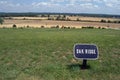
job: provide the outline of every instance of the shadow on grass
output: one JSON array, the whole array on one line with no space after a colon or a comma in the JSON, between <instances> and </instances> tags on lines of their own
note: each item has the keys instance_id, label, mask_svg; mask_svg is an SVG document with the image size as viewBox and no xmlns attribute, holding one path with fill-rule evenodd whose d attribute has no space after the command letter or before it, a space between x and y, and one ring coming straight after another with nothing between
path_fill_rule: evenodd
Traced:
<instances>
[{"instance_id":1,"label":"shadow on grass","mask_svg":"<svg viewBox=\"0 0 120 80\"><path fill-rule=\"evenodd\" d=\"M70 64L66 66L68 67L67 68L71 71L84 70L91 69L90 65L84 66L80 64Z\"/></svg>"}]
</instances>

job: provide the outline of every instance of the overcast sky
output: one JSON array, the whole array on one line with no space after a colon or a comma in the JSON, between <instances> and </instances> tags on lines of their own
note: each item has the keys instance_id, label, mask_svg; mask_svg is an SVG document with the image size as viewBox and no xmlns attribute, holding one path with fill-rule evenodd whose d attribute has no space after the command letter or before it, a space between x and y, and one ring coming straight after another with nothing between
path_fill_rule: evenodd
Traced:
<instances>
[{"instance_id":1,"label":"overcast sky","mask_svg":"<svg viewBox=\"0 0 120 80\"><path fill-rule=\"evenodd\" d=\"M116 14L120 15L120 0L0 0L0 12L55 12L60 13L58 12L65 13L97 13L102 14L100 13L105 14Z\"/></svg>"}]
</instances>

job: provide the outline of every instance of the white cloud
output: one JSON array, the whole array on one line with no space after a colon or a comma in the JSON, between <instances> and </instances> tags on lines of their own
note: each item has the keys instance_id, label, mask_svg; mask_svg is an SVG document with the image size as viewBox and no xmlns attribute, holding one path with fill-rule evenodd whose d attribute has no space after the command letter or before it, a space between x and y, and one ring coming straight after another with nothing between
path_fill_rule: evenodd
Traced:
<instances>
[{"instance_id":1,"label":"white cloud","mask_svg":"<svg viewBox=\"0 0 120 80\"><path fill-rule=\"evenodd\" d=\"M109 3L107 4L106 5L106 6L111 7L113 7L113 4Z\"/></svg>"},{"instance_id":2,"label":"white cloud","mask_svg":"<svg viewBox=\"0 0 120 80\"><path fill-rule=\"evenodd\" d=\"M35 2L31 4L33 5L31 6L36 7L44 6L47 7L58 6L60 5L56 3L56 4L49 2L41 2L37 3Z\"/></svg>"},{"instance_id":3,"label":"white cloud","mask_svg":"<svg viewBox=\"0 0 120 80\"><path fill-rule=\"evenodd\" d=\"M101 3L104 1L102 0L93 0L94 2Z\"/></svg>"},{"instance_id":4,"label":"white cloud","mask_svg":"<svg viewBox=\"0 0 120 80\"><path fill-rule=\"evenodd\" d=\"M120 7L120 0L103 0L106 6L109 7L117 8Z\"/></svg>"},{"instance_id":5,"label":"white cloud","mask_svg":"<svg viewBox=\"0 0 120 80\"><path fill-rule=\"evenodd\" d=\"M98 8L98 5L95 5L91 3L87 3L83 4L80 4L81 7L89 9Z\"/></svg>"},{"instance_id":6,"label":"white cloud","mask_svg":"<svg viewBox=\"0 0 120 80\"><path fill-rule=\"evenodd\" d=\"M6 1L0 1L0 4L6 4L8 2Z\"/></svg>"},{"instance_id":7,"label":"white cloud","mask_svg":"<svg viewBox=\"0 0 120 80\"><path fill-rule=\"evenodd\" d=\"M59 2L57 3L61 2L65 2L67 0L49 0L52 2Z\"/></svg>"},{"instance_id":8,"label":"white cloud","mask_svg":"<svg viewBox=\"0 0 120 80\"><path fill-rule=\"evenodd\" d=\"M25 3L20 3L16 1L12 0L0 0L0 12L6 11L21 12L25 12L23 11L28 12L46 12L44 11L51 12L77 12L82 13L86 12L90 13L88 12L95 13L115 13L120 14L120 0L44 0L46 1L42 0L43 1L39 0L39 2L33 2L33 1L30 3L29 4Z\"/></svg>"},{"instance_id":9,"label":"white cloud","mask_svg":"<svg viewBox=\"0 0 120 80\"><path fill-rule=\"evenodd\" d=\"M7 7L17 7L22 5L18 3L16 4L6 1L0 1L0 6Z\"/></svg>"}]
</instances>

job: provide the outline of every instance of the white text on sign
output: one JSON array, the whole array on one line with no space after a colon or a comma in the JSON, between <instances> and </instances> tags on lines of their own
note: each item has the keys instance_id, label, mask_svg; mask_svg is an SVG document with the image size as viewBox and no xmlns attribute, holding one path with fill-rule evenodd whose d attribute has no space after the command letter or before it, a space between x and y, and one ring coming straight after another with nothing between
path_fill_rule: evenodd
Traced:
<instances>
[{"instance_id":1,"label":"white text on sign","mask_svg":"<svg viewBox=\"0 0 120 80\"><path fill-rule=\"evenodd\" d=\"M79 54L96 54L95 49L76 49L76 53Z\"/></svg>"}]
</instances>

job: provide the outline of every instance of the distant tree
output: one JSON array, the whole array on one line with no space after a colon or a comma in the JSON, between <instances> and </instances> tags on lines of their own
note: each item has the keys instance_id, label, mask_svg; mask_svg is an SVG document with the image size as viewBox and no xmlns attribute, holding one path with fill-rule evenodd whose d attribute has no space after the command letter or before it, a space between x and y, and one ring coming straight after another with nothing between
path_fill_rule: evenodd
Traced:
<instances>
[{"instance_id":1,"label":"distant tree","mask_svg":"<svg viewBox=\"0 0 120 80\"><path fill-rule=\"evenodd\" d=\"M10 17L7 19L11 19L10 20L14 18Z\"/></svg>"},{"instance_id":2,"label":"distant tree","mask_svg":"<svg viewBox=\"0 0 120 80\"><path fill-rule=\"evenodd\" d=\"M46 27L42 25L41 28L45 28Z\"/></svg>"},{"instance_id":3,"label":"distant tree","mask_svg":"<svg viewBox=\"0 0 120 80\"><path fill-rule=\"evenodd\" d=\"M16 28L17 27L14 23L13 26L13 28Z\"/></svg>"},{"instance_id":4,"label":"distant tree","mask_svg":"<svg viewBox=\"0 0 120 80\"><path fill-rule=\"evenodd\" d=\"M98 28L99 29L101 29L100 25Z\"/></svg>"},{"instance_id":5,"label":"distant tree","mask_svg":"<svg viewBox=\"0 0 120 80\"><path fill-rule=\"evenodd\" d=\"M46 17L46 15L42 14L41 17Z\"/></svg>"},{"instance_id":6,"label":"distant tree","mask_svg":"<svg viewBox=\"0 0 120 80\"><path fill-rule=\"evenodd\" d=\"M0 18L0 24L2 25L4 21L4 19L2 18Z\"/></svg>"},{"instance_id":7,"label":"distant tree","mask_svg":"<svg viewBox=\"0 0 120 80\"><path fill-rule=\"evenodd\" d=\"M68 21L70 21L70 18L65 19Z\"/></svg>"},{"instance_id":8,"label":"distant tree","mask_svg":"<svg viewBox=\"0 0 120 80\"><path fill-rule=\"evenodd\" d=\"M25 27L29 28L31 26L28 25Z\"/></svg>"},{"instance_id":9,"label":"distant tree","mask_svg":"<svg viewBox=\"0 0 120 80\"><path fill-rule=\"evenodd\" d=\"M71 27L66 27L69 29L71 29Z\"/></svg>"},{"instance_id":10,"label":"distant tree","mask_svg":"<svg viewBox=\"0 0 120 80\"><path fill-rule=\"evenodd\" d=\"M54 20L54 18L52 17L48 17L48 20Z\"/></svg>"},{"instance_id":11,"label":"distant tree","mask_svg":"<svg viewBox=\"0 0 120 80\"><path fill-rule=\"evenodd\" d=\"M113 22L109 20L106 22L111 23Z\"/></svg>"},{"instance_id":12,"label":"distant tree","mask_svg":"<svg viewBox=\"0 0 120 80\"><path fill-rule=\"evenodd\" d=\"M76 21L80 21L79 17L78 19L77 17Z\"/></svg>"},{"instance_id":13,"label":"distant tree","mask_svg":"<svg viewBox=\"0 0 120 80\"><path fill-rule=\"evenodd\" d=\"M117 22L120 23L120 21Z\"/></svg>"},{"instance_id":14,"label":"distant tree","mask_svg":"<svg viewBox=\"0 0 120 80\"><path fill-rule=\"evenodd\" d=\"M59 28L59 25L57 25L56 28Z\"/></svg>"},{"instance_id":15,"label":"distant tree","mask_svg":"<svg viewBox=\"0 0 120 80\"><path fill-rule=\"evenodd\" d=\"M63 18L66 18L66 15L63 15Z\"/></svg>"},{"instance_id":16,"label":"distant tree","mask_svg":"<svg viewBox=\"0 0 120 80\"><path fill-rule=\"evenodd\" d=\"M61 20L61 16L60 15L56 17L56 20Z\"/></svg>"},{"instance_id":17,"label":"distant tree","mask_svg":"<svg viewBox=\"0 0 120 80\"><path fill-rule=\"evenodd\" d=\"M23 19L24 20L26 20L25 16Z\"/></svg>"},{"instance_id":18,"label":"distant tree","mask_svg":"<svg viewBox=\"0 0 120 80\"><path fill-rule=\"evenodd\" d=\"M106 23L106 20L102 19L101 22Z\"/></svg>"},{"instance_id":19,"label":"distant tree","mask_svg":"<svg viewBox=\"0 0 120 80\"><path fill-rule=\"evenodd\" d=\"M49 17L50 17L50 14L46 15Z\"/></svg>"}]
</instances>

